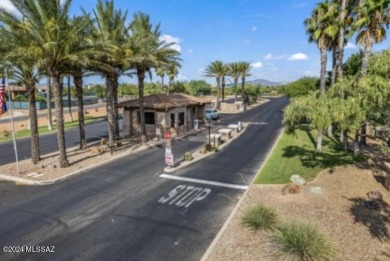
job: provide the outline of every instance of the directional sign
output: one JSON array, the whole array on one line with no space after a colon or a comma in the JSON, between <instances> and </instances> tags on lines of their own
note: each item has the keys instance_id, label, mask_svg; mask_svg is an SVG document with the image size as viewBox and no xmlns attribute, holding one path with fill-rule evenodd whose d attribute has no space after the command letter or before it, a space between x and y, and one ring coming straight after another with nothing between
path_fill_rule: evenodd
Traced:
<instances>
[{"instance_id":1,"label":"directional sign","mask_svg":"<svg viewBox=\"0 0 390 261\"><path fill-rule=\"evenodd\" d=\"M174 165L173 154L171 153L166 153L165 156L165 160L167 165L172 166Z\"/></svg>"}]
</instances>

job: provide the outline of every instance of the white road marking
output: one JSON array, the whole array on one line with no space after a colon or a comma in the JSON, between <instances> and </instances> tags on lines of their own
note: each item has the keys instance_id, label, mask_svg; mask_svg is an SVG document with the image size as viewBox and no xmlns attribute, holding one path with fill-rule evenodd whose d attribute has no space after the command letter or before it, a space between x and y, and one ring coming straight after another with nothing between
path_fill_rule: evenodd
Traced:
<instances>
[{"instance_id":1,"label":"white road marking","mask_svg":"<svg viewBox=\"0 0 390 261\"><path fill-rule=\"evenodd\" d=\"M187 208L196 201L202 201L211 192L211 189L191 186L182 185L178 185L165 196L161 197L158 201L159 203L164 204L170 201L168 204L169 205L175 204L178 207L183 207Z\"/></svg>"},{"instance_id":2,"label":"white road marking","mask_svg":"<svg viewBox=\"0 0 390 261\"><path fill-rule=\"evenodd\" d=\"M267 125L270 123L266 122L247 122L248 124L255 125Z\"/></svg>"},{"instance_id":3,"label":"white road marking","mask_svg":"<svg viewBox=\"0 0 390 261\"><path fill-rule=\"evenodd\" d=\"M160 177L170 179L184 181L196 183L200 184L204 184L216 186L225 187L229 188L246 190L248 187L249 186L231 184L218 182L204 180L192 178L181 177L165 174L161 174Z\"/></svg>"}]
</instances>

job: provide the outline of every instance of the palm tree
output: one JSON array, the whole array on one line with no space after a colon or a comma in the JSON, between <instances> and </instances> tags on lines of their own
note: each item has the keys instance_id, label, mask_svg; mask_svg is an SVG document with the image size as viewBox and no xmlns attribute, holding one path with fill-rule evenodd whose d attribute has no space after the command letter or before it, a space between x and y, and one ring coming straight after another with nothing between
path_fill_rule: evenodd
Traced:
<instances>
[{"instance_id":1,"label":"palm tree","mask_svg":"<svg viewBox=\"0 0 390 261\"><path fill-rule=\"evenodd\" d=\"M153 28L149 16L140 12L134 14L133 19L130 25L130 31L129 40L132 52L132 56L128 60L133 68L135 69L138 80L139 102L140 121L141 131L141 143L145 143L147 139L146 132L144 105L144 82L147 72L151 78L151 69L157 67L162 64L168 64L178 62L178 57L179 53L175 50L171 48L172 44L167 44L159 40L161 33L159 24Z\"/></svg>"},{"instance_id":2,"label":"palm tree","mask_svg":"<svg viewBox=\"0 0 390 261\"><path fill-rule=\"evenodd\" d=\"M160 77L161 79L161 81L160 86L163 91L164 87L164 79L166 71L166 69L165 65L161 65L157 66L157 67L155 71L156 75ZM168 87L169 88L168 86L166 91L167 95L169 91Z\"/></svg>"},{"instance_id":3,"label":"palm tree","mask_svg":"<svg viewBox=\"0 0 390 261\"><path fill-rule=\"evenodd\" d=\"M169 81L169 85L167 91L168 95L171 88L174 78L178 75L179 71L178 69L181 67L179 63L178 63L173 62L168 65L167 66L167 73Z\"/></svg>"},{"instance_id":4,"label":"palm tree","mask_svg":"<svg viewBox=\"0 0 390 261\"><path fill-rule=\"evenodd\" d=\"M370 56L372 52L372 48L374 43L378 43L382 41L386 38L386 28L388 28L390 23L390 11L389 13L390 0L360 0L358 6L356 6L356 19L353 25L353 28L358 31L357 42L359 43L362 54L361 66L361 70L359 76L360 78L364 77L367 73L368 61Z\"/></svg>"},{"instance_id":5,"label":"palm tree","mask_svg":"<svg viewBox=\"0 0 390 261\"><path fill-rule=\"evenodd\" d=\"M0 9L0 20L3 24L0 28L0 52L5 66L11 68L10 77L19 84L24 85L27 91L29 103L29 113L31 136L31 159L33 164L39 163L40 157L39 138L36 105L36 91L35 84L38 82L42 75L39 69L36 65L37 54L34 48L26 48L30 41L29 35L24 33L22 28L23 24L23 21L4 9Z\"/></svg>"},{"instance_id":6,"label":"palm tree","mask_svg":"<svg viewBox=\"0 0 390 261\"><path fill-rule=\"evenodd\" d=\"M114 140L119 137L118 114L118 80L119 76L129 69L128 58L132 55L132 51L130 50L126 39L127 29L125 25L127 15L127 11L123 14L121 10L116 10L113 1L107 1L99 0L93 14L94 20L90 20L90 30L94 40L105 46L106 50L106 55L100 57L101 61L100 65L96 65L94 70L100 72L106 78L106 104L109 129L109 139L108 146L112 148Z\"/></svg>"},{"instance_id":7,"label":"palm tree","mask_svg":"<svg viewBox=\"0 0 390 261\"><path fill-rule=\"evenodd\" d=\"M338 26L333 23L335 17L338 11L337 4L331 3L327 0L323 3L319 3L312 13L312 16L304 21L304 24L306 28L306 32L309 36L309 42L315 42L320 50L321 62L320 85L321 95L325 95L326 72L327 58L327 51L332 45L338 33Z\"/></svg>"},{"instance_id":8,"label":"palm tree","mask_svg":"<svg viewBox=\"0 0 390 261\"><path fill-rule=\"evenodd\" d=\"M62 99L63 88L61 84L61 80L64 74L67 64L71 63L82 62L80 58L82 54L81 49L76 52L70 52L70 47L77 38L86 25L86 20L82 23L70 25L69 15L71 0L57 1L37 0L33 1L15 0L10 0L19 12L24 18L24 31L32 40L26 48L34 48L39 55L37 62L42 68L44 68L53 81L53 87L55 99L55 103L57 123L57 138L60 156L59 161L60 167L67 167L69 164L66 151L64 129L64 123Z\"/></svg>"},{"instance_id":9,"label":"palm tree","mask_svg":"<svg viewBox=\"0 0 390 261\"><path fill-rule=\"evenodd\" d=\"M221 80L223 75L224 75L224 65L222 61L218 60L215 61L210 63L205 69L204 75L207 77L215 77L217 85L217 107L219 110L220 105L219 101L220 91Z\"/></svg>"},{"instance_id":10,"label":"palm tree","mask_svg":"<svg viewBox=\"0 0 390 261\"><path fill-rule=\"evenodd\" d=\"M327 51L334 43L339 30L338 29L338 25L334 23L334 17L336 17L338 10L338 4L327 1L319 3L312 13L312 16L304 21L304 24L306 28L306 32L309 36L309 42L315 42L320 50L321 61L320 84L320 90L321 96L325 96L325 90L326 78L327 70L326 72L327 58ZM322 129L318 129L317 147L317 151L320 152L322 145Z\"/></svg>"},{"instance_id":11,"label":"palm tree","mask_svg":"<svg viewBox=\"0 0 390 261\"><path fill-rule=\"evenodd\" d=\"M223 66L221 82L222 92L222 102L224 102L225 98L225 77L229 76L230 74L230 66L228 64L224 64Z\"/></svg>"},{"instance_id":12,"label":"palm tree","mask_svg":"<svg viewBox=\"0 0 390 261\"><path fill-rule=\"evenodd\" d=\"M363 78L367 74L368 62L372 52L373 44L383 41L386 37L386 28L388 28L390 23L390 13L389 8L390 4L390 0L360 0L355 12L356 12L356 20L353 25L354 29L358 31L357 42L359 43L362 55L361 66L361 70L359 74L359 79ZM366 146L366 125L365 121L362 125L360 145Z\"/></svg>"},{"instance_id":13,"label":"palm tree","mask_svg":"<svg viewBox=\"0 0 390 261\"><path fill-rule=\"evenodd\" d=\"M237 63L231 63L229 64L230 68L230 75L234 80L234 88L235 102L237 99L237 90L238 80L241 75L241 72L239 63L235 62Z\"/></svg>"},{"instance_id":14,"label":"palm tree","mask_svg":"<svg viewBox=\"0 0 390 261\"><path fill-rule=\"evenodd\" d=\"M252 65L248 62L239 62L239 66L241 73L241 97L242 101L244 101L245 89L245 81L246 77L251 76L250 72L252 68Z\"/></svg>"}]
</instances>

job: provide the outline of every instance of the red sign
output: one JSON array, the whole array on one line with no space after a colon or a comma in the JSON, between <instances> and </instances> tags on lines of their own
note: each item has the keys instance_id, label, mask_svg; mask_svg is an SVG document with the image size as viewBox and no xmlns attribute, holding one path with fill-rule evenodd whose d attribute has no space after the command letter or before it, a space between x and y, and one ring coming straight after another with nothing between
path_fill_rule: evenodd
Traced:
<instances>
[{"instance_id":1,"label":"red sign","mask_svg":"<svg viewBox=\"0 0 390 261\"><path fill-rule=\"evenodd\" d=\"M169 140L171 137L171 133L169 131L165 131L164 135L164 139L167 140Z\"/></svg>"}]
</instances>

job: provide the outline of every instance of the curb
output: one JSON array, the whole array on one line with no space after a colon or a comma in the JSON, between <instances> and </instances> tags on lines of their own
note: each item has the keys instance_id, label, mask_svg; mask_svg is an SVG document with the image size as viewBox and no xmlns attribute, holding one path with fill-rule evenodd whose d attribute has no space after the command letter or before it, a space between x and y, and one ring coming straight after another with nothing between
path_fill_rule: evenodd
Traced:
<instances>
[{"instance_id":1,"label":"curb","mask_svg":"<svg viewBox=\"0 0 390 261\"><path fill-rule=\"evenodd\" d=\"M180 164L176 167L165 167L163 171L167 173L172 173L182 168L190 165L205 158L214 154L216 152L212 153L210 152L208 153L203 155L197 158L190 161L184 161L184 159L182 159L175 164ZM240 136L245 132L248 127L248 124L243 123L243 129L239 132L227 142L218 147L219 152L220 151L230 144L231 142Z\"/></svg>"},{"instance_id":2,"label":"curb","mask_svg":"<svg viewBox=\"0 0 390 261\"><path fill-rule=\"evenodd\" d=\"M252 180L248 187L245 191L231 213L228 218L225 222L212 242L209 246L204 255L202 256L201 261L207 261L207 260L215 247L230 223L243 202L255 180L257 175L255 175ZM274 150L280 139L281 138L284 131L284 128L282 128L273 146L269 152L264 162L260 168L259 167L258 174L262 170Z\"/></svg>"}]
</instances>

